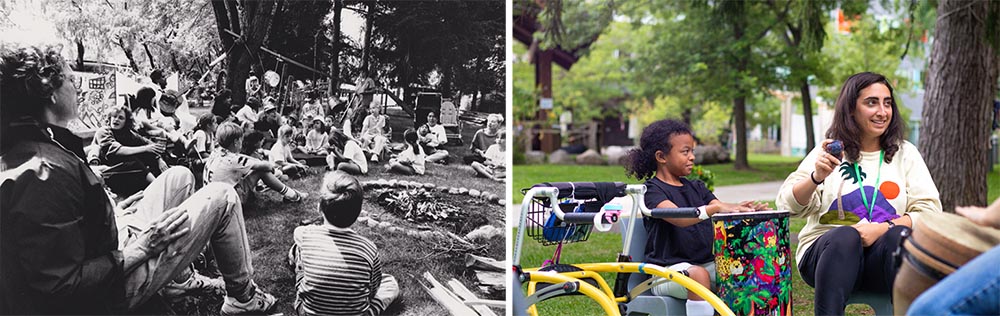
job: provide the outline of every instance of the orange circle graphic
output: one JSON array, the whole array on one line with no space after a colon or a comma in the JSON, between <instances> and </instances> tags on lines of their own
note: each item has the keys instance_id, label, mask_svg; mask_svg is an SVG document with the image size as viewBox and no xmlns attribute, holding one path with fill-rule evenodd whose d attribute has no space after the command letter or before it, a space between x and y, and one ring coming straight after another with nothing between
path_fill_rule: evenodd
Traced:
<instances>
[{"instance_id":1,"label":"orange circle graphic","mask_svg":"<svg viewBox=\"0 0 1000 316\"><path fill-rule=\"evenodd\" d=\"M899 194L900 190L899 186L895 183L890 181L891 182L885 182L881 184L879 190L883 195L887 199L892 199L896 198Z\"/></svg>"}]
</instances>

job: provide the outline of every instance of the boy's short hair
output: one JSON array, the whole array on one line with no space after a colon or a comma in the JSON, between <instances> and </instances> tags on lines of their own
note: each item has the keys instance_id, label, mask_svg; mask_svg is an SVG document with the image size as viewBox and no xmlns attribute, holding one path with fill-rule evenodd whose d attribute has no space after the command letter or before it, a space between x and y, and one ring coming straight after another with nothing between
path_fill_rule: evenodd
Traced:
<instances>
[{"instance_id":1,"label":"boy's short hair","mask_svg":"<svg viewBox=\"0 0 1000 316\"><path fill-rule=\"evenodd\" d=\"M278 130L278 136L280 137L291 136L293 131L292 127L288 125L282 125Z\"/></svg>"},{"instance_id":2,"label":"boy's short hair","mask_svg":"<svg viewBox=\"0 0 1000 316\"><path fill-rule=\"evenodd\" d=\"M232 122L226 122L219 126L216 131L216 140L221 148L229 148L233 145L242 140L243 136L243 129L239 126Z\"/></svg>"},{"instance_id":3,"label":"boy's short hair","mask_svg":"<svg viewBox=\"0 0 1000 316\"><path fill-rule=\"evenodd\" d=\"M360 182L353 176L343 171L337 170L326 173L320 191L320 199L319 208L328 222L339 228L347 228L355 223L361 211L364 192Z\"/></svg>"}]
</instances>

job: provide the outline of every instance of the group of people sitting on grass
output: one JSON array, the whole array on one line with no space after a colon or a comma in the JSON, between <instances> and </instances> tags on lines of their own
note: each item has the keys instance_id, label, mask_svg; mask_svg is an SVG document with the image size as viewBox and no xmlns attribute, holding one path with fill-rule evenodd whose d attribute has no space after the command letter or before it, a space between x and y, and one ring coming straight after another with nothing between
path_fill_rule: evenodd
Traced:
<instances>
[{"instance_id":1,"label":"group of people sitting on grass","mask_svg":"<svg viewBox=\"0 0 1000 316\"><path fill-rule=\"evenodd\" d=\"M0 233L0 280L0 314L119 314L139 310L156 295L169 299L212 288L226 291L221 314L267 313L277 300L254 281L252 255L243 214L243 200L260 186L282 193L287 200L301 201L306 195L289 188L280 181L303 167L290 157L291 127L282 126L267 158L260 155L266 136L234 120L221 120L212 112L199 117L191 133L186 133L179 146L204 162L203 180L185 166L165 166L166 143L138 127L131 108L119 106L108 111L106 125L97 131L93 146L85 150L83 140L66 128L68 122L77 118L77 78L56 48L17 47L4 44L0 46L0 160ZM355 177L337 169L324 175L317 208L324 219L323 224L297 228L289 237L296 240L287 261L296 274L296 312L306 315L377 315L393 302L400 292L394 277L382 273L378 250L370 240L349 229L361 214L364 190ZM115 166L107 164L129 164L142 171L143 190L116 203L110 198L102 177ZM192 264L208 247L214 255L221 278L210 278L195 270Z\"/></svg>"}]
</instances>

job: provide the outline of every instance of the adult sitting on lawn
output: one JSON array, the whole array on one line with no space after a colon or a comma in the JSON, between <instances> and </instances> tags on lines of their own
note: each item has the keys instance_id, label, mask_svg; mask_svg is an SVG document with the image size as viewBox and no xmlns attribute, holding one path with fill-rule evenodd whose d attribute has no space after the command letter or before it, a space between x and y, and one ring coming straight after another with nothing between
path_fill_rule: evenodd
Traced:
<instances>
[{"instance_id":1,"label":"adult sitting on lawn","mask_svg":"<svg viewBox=\"0 0 1000 316\"><path fill-rule=\"evenodd\" d=\"M379 161L379 156L385 152L389 135L386 131L388 120L386 116L381 113L382 108L379 101L372 102L367 116L364 118L360 135L363 147L370 152L371 157L371 161Z\"/></svg>"},{"instance_id":2,"label":"adult sitting on lawn","mask_svg":"<svg viewBox=\"0 0 1000 316\"><path fill-rule=\"evenodd\" d=\"M467 164L471 164L474 160L482 163L486 161L485 152L488 148L494 144L498 133L503 127L503 123L504 119L502 115L498 114L489 114L487 118L487 122L486 126L475 133L470 146L472 154L464 157L464 162Z\"/></svg>"},{"instance_id":3,"label":"adult sitting on lawn","mask_svg":"<svg viewBox=\"0 0 1000 316\"><path fill-rule=\"evenodd\" d=\"M106 125L97 129L93 138L93 142L98 148L97 162L91 160L91 164L99 164L113 167L108 172L115 173L139 172L145 175L146 181L142 186L149 185L162 171L167 169L167 165L161 157L165 149L164 142L151 140L137 134L133 129L132 113L124 106L113 106L106 111ZM113 188L118 184L109 183Z\"/></svg>"},{"instance_id":4,"label":"adult sitting on lawn","mask_svg":"<svg viewBox=\"0 0 1000 316\"><path fill-rule=\"evenodd\" d=\"M192 173L178 166L167 170L124 210L114 208L99 178L83 161L82 141L66 128L66 124L77 117L77 94L72 71L56 49L0 47L0 145L0 230L0 314L122 314L141 305L170 282L173 289L202 287L212 285L189 271L189 266L209 242L216 253L227 293L221 313L267 312L276 300L252 282L251 254L236 191L226 185L209 185L195 193Z\"/></svg>"},{"instance_id":5,"label":"adult sitting on lawn","mask_svg":"<svg viewBox=\"0 0 1000 316\"><path fill-rule=\"evenodd\" d=\"M294 128L288 125L284 125L279 128L277 141L270 150L269 155L269 161L276 165L275 172L279 177L297 177L302 175L307 169L306 165L295 159L292 155L292 149L298 147L292 142Z\"/></svg>"},{"instance_id":6,"label":"adult sitting on lawn","mask_svg":"<svg viewBox=\"0 0 1000 316\"><path fill-rule=\"evenodd\" d=\"M249 97L246 103L243 107L239 109L235 115L235 120L239 122L240 125L246 129L251 129L258 120L259 118L257 112L262 106L262 102L258 98L254 97Z\"/></svg>"},{"instance_id":7,"label":"adult sitting on lawn","mask_svg":"<svg viewBox=\"0 0 1000 316\"><path fill-rule=\"evenodd\" d=\"M333 129L330 134L330 152L326 159L329 170L341 170L353 175L360 175L367 174L368 168L368 161L360 145L355 141L339 130Z\"/></svg>"},{"instance_id":8,"label":"adult sitting on lawn","mask_svg":"<svg viewBox=\"0 0 1000 316\"><path fill-rule=\"evenodd\" d=\"M767 209L767 204L747 201L738 204L721 202L701 181L692 181L686 178L691 173L695 158L694 153L695 143L692 132L688 126L681 122L670 120L660 120L649 125L642 132L639 148L628 151L625 169L627 175L638 180L645 180L646 191L644 203L647 208L698 208L700 214L698 218L680 218L648 219L643 223L648 234L645 255L645 261L677 271L684 271L692 279L710 290L716 276L716 267L712 250L714 230L710 216L719 213L748 212L759 209ZM666 282L651 288L652 294L686 300L686 315L714 315L713 307L701 297L675 282Z\"/></svg>"},{"instance_id":9,"label":"adult sitting on lawn","mask_svg":"<svg viewBox=\"0 0 1000 316\"><path fill-rule=\"evenodd\" d=\"M382 273L382 265L376 245L370 240L350 229L357 219L362 209L363 189L357 179L342 171L332 171L325 175L321 189L321 197L318 207L323 216L323 225L310 225L297 227L293 232L294 243L289 252L289 262L296 275L296 296L294 307L299 315L380 315L399 295L399 285L393 276Z\"/></svg>"},{"instance_id":10,"label":"adult sitting on lawn","mask_svg":"<svg viewBox=\"0 0 1000 316\"><path fill-rule=\"evenodd\" d=\"M309 195L290 188L278 179L274 172L277 167L272 163L260 160L241 153L244 135L244 130L232 122L227 122L217 128L216 137L219 146L206 161L204 178L206 183L217 182L222 182L235 187L242 201L246 202L259 180L269 188L283 195L284 201L289 202L299 202Z\"/></svg>"},{"instance_id":11,"label":"adult sitting on lawn","mask_svg":"<svg viewBox=\"0 0 1000 316\"><path fill-rule=\"evenodd\" d=\"M217 93L213 101L213 106L210 112L222 118L222 121L228 121L232 115L231 108L232 96L232 92L228 89L223 89Z\"/></svg>"},{"instance_id":12,"label":"adult sitting on lawn","mask_svg":"<svg viewBox=\"0 0 1000 316\"><path fill-rule=\"evenodd\" d=\"M425 172L425 154L422 148L418 143L418 137L416 132L412 129L407 129L404 133L405 147L396 158L390 159L386 167L387 171L405 175L423 175Z\"/></svg>"},{"instance_id":13,"label":"adult sitting on lawn","mask_svg":"<svg viewBox=\"0 0 1000 316\"><path fill-rule=\"evenodd\" d=\"M441 163L446 164L449 157L449 152L443 148L448 142L446 131L443 125L439 124L437 116L434 112L429 112L427 116L427 123L418 129L419 142L423 147L428 156L426 158L426 162Z\"/></svg>"},{"instance_id":14,"label":"adult sitting on lawn","mask_svg":"<svg viewBox=\"0 0 1000 316\"><path fill-rule=\"evenodd\" d=\"M842 315L847 301L855 290L887 294L891 292L898 267L892 255L901 244L901 234L912 226L912 217L925 212L942 212L937 188L917 148L905 140L904 118L900 115L889 81L882 75L866 72L853 75L844 82L837 100L832 124L826 133L827 139L809 153L796 170L785 179L775 200L778 209L789 209L792 215L806 218L806 223L799 234L799 244L796 254L799 272L806 283L815 288L814 311L816 315Z\"/></svg>"},{"instance_id":15,"label":"adult sitting on lawn","mask_svg":"<svg viewBox=\"0 0 1000 316\"><path fill-rule=\"evenodd\" d=\"M496 144L490 146L487 150L485 155L487 160L483 163L473 161L471 166L478 175L497 181L503 181L505 177L506 165L505 142L505 133L502 129L497 135L496 140Z\"/></svg>"}]
</instances>

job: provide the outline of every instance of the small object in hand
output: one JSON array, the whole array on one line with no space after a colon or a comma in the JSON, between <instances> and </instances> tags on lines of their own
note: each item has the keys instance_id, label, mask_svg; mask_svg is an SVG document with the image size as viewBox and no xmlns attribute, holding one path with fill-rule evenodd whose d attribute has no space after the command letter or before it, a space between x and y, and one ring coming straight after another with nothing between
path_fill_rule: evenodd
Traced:
<instances>
[{"instance_id":1,"label":"small object in hand","mask_svg":"<svg viewBox=\"0 0 1000 316\"><path fill-rule=\"evenodd\" d=\"M830 154L838 158L838 159L842 158L843 146L843 145L842 141L838 140L834 140L826 145L825 150Z\"/></svg>"}]
</instances>

